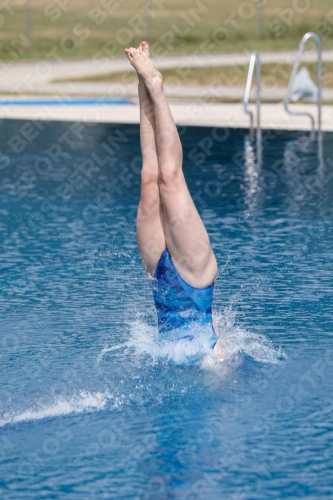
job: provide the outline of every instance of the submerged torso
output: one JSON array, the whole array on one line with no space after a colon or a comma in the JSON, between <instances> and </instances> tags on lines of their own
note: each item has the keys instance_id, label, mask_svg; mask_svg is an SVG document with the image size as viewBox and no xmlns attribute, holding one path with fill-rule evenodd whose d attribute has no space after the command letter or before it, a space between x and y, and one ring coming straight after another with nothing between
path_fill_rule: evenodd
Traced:
<instances>
[{"instance_id":1,"label":"submerged torso","mask_svg":"<svg viewBox=\"0 0 333 500\"><path fill-rule=\"evenodd\" d=\"M212 304L214 283L206 288L197 288L190 285L183 280L175 268L168 250L165 250L161 256L157 266L152 284L155 304L157 310L159 334L161 340L179 340L184 339L193 340L194 338L203 337L209 340L214 345L217 338L213 328L212 315Z\"/></svg>"}]
</instances>

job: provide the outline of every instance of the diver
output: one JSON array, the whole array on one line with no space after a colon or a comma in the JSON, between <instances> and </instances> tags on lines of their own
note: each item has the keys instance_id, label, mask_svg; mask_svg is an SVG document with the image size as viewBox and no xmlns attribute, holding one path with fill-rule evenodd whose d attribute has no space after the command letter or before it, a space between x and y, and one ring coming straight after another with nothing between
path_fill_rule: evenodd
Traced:
<instances>
[{"instance_id":1,"label":"diver","mask_svg":"<svg viewBox=\"0 0 333 500\"><path fill-rule=\"evenodd\" d=\"M195 340L209 345L219 359L223 359L224 355L216 323L212 313L212 304L214 283L218 270L217 262L211 247L208 234L189 192L182 169L183 154L180 139L163 90L163 78L150 59L148 42L142 42L138 48L126 48L125 52L139 79L138 90L140 106L140 139L142 155L141 192L137 218L137 237L139 250L144 268L152 283L154 300L157 311L159 334L160 340L171 341L190 341Z\"/></svg>"}]
</instances>

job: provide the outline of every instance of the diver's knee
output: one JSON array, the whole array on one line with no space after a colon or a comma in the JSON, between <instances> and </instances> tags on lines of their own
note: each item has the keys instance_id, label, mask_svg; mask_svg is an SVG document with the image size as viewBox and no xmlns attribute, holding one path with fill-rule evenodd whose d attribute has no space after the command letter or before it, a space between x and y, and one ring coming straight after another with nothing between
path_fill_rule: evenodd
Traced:
<instances>
[{"instance_id":1,"label":"diver's knee","mask_svg":"<svg viewBox=\"0 0 333 500\"><path fill-rule=\"evenodd\" d=\"M165 187L177 186L177 185L182 177L182 172L178 167L170 165L160 169L158 180L159 184L162 188Z\"/></svg>"},{"instance_id":2,"label":"diver's knee","mask_svg":"<svg viewBox=\"0 0 333 500\"><path fill-rule=\"evenodd\" d=\"M158 180L158 176L157 172L147 166L143 165L141 172L141 186L145 188L153 187L157 185Z\"/></svg>"}]
</instances>

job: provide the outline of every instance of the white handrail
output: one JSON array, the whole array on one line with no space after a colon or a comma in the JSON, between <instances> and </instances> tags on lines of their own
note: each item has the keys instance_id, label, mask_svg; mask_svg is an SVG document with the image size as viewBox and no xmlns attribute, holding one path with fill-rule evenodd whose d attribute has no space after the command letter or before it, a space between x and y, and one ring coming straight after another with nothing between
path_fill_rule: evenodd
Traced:
<instances>
[{"instance_id":1,"label":"white handrail","mask_svg":"<svg viewBox=\"0 0 333 500\"><path fill-rule=\"evenodd\" d=\"M244 112L250 115L250 130L252 136L253 130L253 113L248 108L249 101L252 82L254 72L254 68L256 65L256 101L257 123L257 132L260 128L260 95L261 73L261 69L259 56L257 52L252 52L250 60L247 78L244 96L243 103Z\"/></svg>"},{"instance_id":2,"label":"white handrail","mask_svg":"<svg viewBox=\"0 0 333 500\"><path fill-rule=\"evenodd\" d=\"M310 117L312 129L311 136L314 137L315 125L314 117L311 113L305 112L299 112L293 111L289 109L288 105L293 89L296 75L302 56L306 42L311 38L314 38L317 44L317 75L318 97L318 138L321 134L321 125L322 103L322 45L321 38L316 33L312 32L307 32L303 37L300 43L296 59L292 70L284 100L284 107L287 113L294 115L301 116L306 116Z\"/></svg>"}]
</instances>

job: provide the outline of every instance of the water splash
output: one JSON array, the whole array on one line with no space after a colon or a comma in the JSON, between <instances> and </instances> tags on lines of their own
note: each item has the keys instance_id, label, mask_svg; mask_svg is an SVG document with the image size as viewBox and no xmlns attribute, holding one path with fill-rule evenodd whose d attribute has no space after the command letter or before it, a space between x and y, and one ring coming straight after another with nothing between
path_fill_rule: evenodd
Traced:
<instances>
[{"instance_id":1,"label":"water splash","mask_svg":"<svg viewBox=\"0 0 333 500\"><path fill-rule=\"evenodd\" d=\"M260 363L276 364L286 357L283 352L275 349L271 341L263 335L259 335L248 331L236 323L236 316L231 307L215 314L221 337L221 343L225 356L225 360L219 360L211 349L208 340L206 343L200 340L158 343L158 327L150 326L141 319L129 323L130 337L128 341L111 347L105 347L98 356L97 363L101 362L104 356L109 352L116 351L118 355L130 355L138 360L143 356L149 356L151 363L168 362L173 364L182 365L197 363L203 368L215 368L219 365L236 365L241 363L245 354Z\"/></svg>"},{"instance_id":2,"label":"water splash","mask_svg":"<svg viewBox=\"0 0 333 500\"><path fill-rule=\"evenodd\" d=\"M191 364L194 362L199 362L206 356L212 356L212 351L208 338L196 338L189 342L187 339L175 341L158 342L158 331L157 327L151 327L141 321L131 322L130 329L131 336L127 343L128 348L132 349L136 355L149 355L153 363L166 362L179 365Z\"/></svg>"},{"instance_id":3,"label":"water splash","mask_svg":"<svg viewBox=\"0 0 333 500\"><path fill-rule=\"evenodd\" d=\"M127 342L104 348L99 354L96 361L99 365L109 352L114 359L122 361L124 356L129 360L131 367L137 365L138 370L144 366L143 359L147 360L150 366L157 364L164 363L183 366L195 364L205 370L219 370L220 375L223 373L227 374L243 362L245 354L259 363L275 364L286 357L281 351L275 349L271 341L263 335L259 335L248 331L237 324L235 311L231 307L215 314L221 336L221 341L225 356L225 361L217 359L207 339L207 344L201 339L196 339L190 342L186 340L182 341L159 343L157 327L149 325L141 319L129 323L130 336ZM0 428L6 425L68 415L101 410L105 408L112 398L112 407L119 407L120 401L117 394L112 394L108 390L92 392L81 391L69 397L59 396L55 397L46 403L37 403L33 406L23 411L1 412L0 417Z\"/></svg>"},{"instance_id":4,"label":"water splash","mask_svg":"<svg viewBox=\"0 0 333 500\"><path fill-rule=\"evenodd\" d=\"M280 348L277 351L274 347L272 342L263 335L252 333L236 323L236 314L230 306L222 312L217 312L215 315L221 336L221 340L227 359L232 361L238 359L244 354L252 358L256 361L260 363L276 364L287 358Z\"/></svg>"},{"instance_id":5,"label":"water splash","mask_svg":"<svg viewBox=\"0 0 333 500\"><path fill-rule=\"evenodd\" d=\"M61 396L56 398L50 403L39 405L21 412L5 413L0 417L0 427L10 424L38 420L53 417L57 417L72 414L103 409L110 398L113 396L107 392L96 392L94 393L81 391L77 394L69 398L65 398Z\"/></svg>"}]
</instances>

